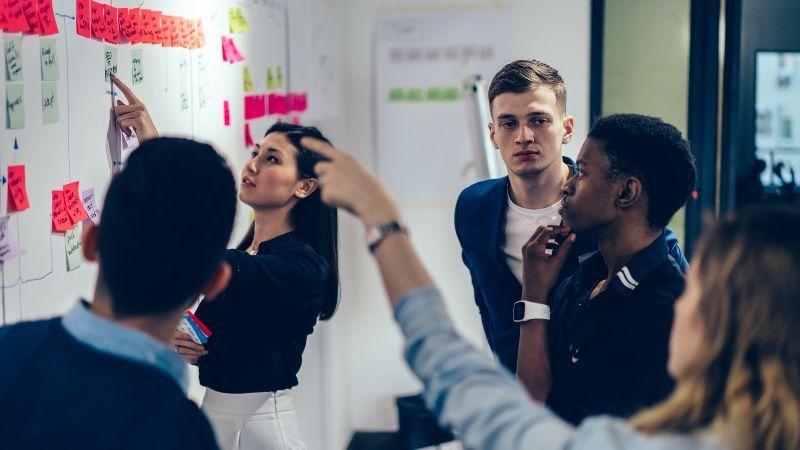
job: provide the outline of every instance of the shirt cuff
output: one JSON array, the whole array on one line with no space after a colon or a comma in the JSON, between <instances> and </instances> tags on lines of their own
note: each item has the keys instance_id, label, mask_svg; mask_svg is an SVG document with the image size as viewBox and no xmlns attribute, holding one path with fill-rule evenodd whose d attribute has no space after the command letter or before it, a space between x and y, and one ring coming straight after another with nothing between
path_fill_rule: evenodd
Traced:
<instances>
[{"instance_id":1,"label":"shirt cuff","mask_svg":"<svg viewBox=\"0 0 800 450\"><path fill-rule=\"evenodd\" d=\"M450 317L446 310L441 294L434 286L428 286L410 291L401 297L395 304L394 315L404 335L408 338L415 336L426 335L433 331L439 332L453 330L454 328Z\"/></svg>"}]
</instances>

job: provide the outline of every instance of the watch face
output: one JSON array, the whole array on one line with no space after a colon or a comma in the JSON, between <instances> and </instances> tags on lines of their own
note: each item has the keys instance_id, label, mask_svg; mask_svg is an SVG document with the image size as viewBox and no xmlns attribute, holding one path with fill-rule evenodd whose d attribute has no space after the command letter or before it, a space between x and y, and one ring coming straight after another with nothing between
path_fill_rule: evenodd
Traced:
<instances>
[{"instance_id":1,"label":"watch face","mask_svg":"<svg viewBox=\"0 0 800 450\"><path fill-rule=\"evenodd\" d=\"M513 320L518 321L520 321L524 319L525 315L525 306L524 302L516 302L513 306Z\"/></svg>"}]
</instances>

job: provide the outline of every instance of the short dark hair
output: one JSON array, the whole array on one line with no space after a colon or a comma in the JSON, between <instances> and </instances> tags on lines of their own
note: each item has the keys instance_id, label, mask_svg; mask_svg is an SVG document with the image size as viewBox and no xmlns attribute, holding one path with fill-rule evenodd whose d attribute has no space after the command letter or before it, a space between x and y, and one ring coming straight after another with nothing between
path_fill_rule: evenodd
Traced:
<instances>
[{"instance_id":1,"label":"short dark hair","mask_svg":"<svg viewBox=\"0 0 800 450\"><path fill-rule=\"evenodd\" d=\"M651 227L658 228L666 226L676 211L686 203L695 187L696 175L693 155L687 142L677 128L657 118L638 114L616 114L598 118L587 137L603 141L603 149L609 160L612 176L627 175L634 176L641 181L649 200L647 219Z\"/></svg>"},{"instance_id":2,"label":"short dark hair","mask_svg":"<svg viewBox=\"0 0 800 450\"><path fill-rule=\"evenodd\" d=\"M124 169L112 179L103 206L98 236L100 275L111 296L114 315L122 317L162 314L176 309L199 293L204 283L210 280L221 262L232 232L236 205L236 189L234 177L224 159L209 145L178 138L156 138L142 143L128 158Z\"/></svg>"},{"instance_id":3,"label":"short dark hair","mask_svg":"<svg viewBox=\"0 0 800 450\"><path fill-rule=\"evenodd\" d=\"M339 294L338 247L338 210L323 203L321 197L321 190L317 189L314 193L296 204L290 213L290 220L297 234L319 255L325 260L327 267L327 278L325 283L323 304L319 316L320 320L328 320L333 316L338 306ZM274 133L284 133L297 151L296 159L298 171L297 178L317 178L313 166L326 159L317 153L305 148L300 145L302 138L307 137L318 139L330 144L329 140L315 127L298 125L284 122L277 122L266 131L265 136ZM237 248L244 251L253 243L255 227L254 222Z\"/></svg>"},{"instance_id":4,"label":"short dark hair","mask_svg":"<svg viewBox=\"0 0 800 450\"><path fill-rule=\"evenodd\" d=\"M521 93L533 88L544 86L550 87L555 93L557 106L562 113L566 113L566 105L567 93L565 83L557 70L547 64L533 59L525 59L512 62L504 66L493 78L488 89L488 100L491 108L494 99L504 93Z\"/></svg>"}]
</instances>

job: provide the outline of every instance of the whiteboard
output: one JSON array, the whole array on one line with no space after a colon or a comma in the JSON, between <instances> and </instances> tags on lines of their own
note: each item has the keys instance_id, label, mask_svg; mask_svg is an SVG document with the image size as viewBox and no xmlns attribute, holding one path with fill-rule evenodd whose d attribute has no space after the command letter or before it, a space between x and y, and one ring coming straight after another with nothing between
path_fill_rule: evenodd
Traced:
<instances>
[{"instance_id":1,"label":"whiteboard","mask_svg":"<svg viewBox=\"0 0 800 450\"><path fill-rule=\"evenodd\" d=\"M18 212L8 211L8 184L1 185L0 216L10 215L7 231L26 252L0 267L5 310L0 312L0 324L63 314L80 297L92 298L97 267L88 263L68 272L64 233L51 232L51 192L77 180L82 190L94 187L99 207L110 179L115 151L124 159L133 147L124 150L111 121L112 89L105 79L105 55L108 46L116 49L118 75L146 103L160 134L187 137L209 142L226 155L236 175L249 157L243 126L248 122L253 141L258 141L268 126L279 119L307 122L337 115L340 102L330 87L336 83L320 77L310 68L321 61L330 66L329 52L316 53L312 46L292 45L292 59L287 54L289 30L297 23L292 35L310 35L319 21L300 16L292 17L286 0L211 1L181 0L144 1L136 0L99 2L122 8L142 7L190 19L202 19L206 46L200 49L168 48L150 44L112 44L76 34L75 0L53 0L53 5L59 33L53 36L21 35L22 80L24 88L24 128L7 129L7 108L1 108L0 149L0 170L5 177L9 165L25 165L30 209ZM307 93L311 99L307 111L269 115L244 122L244 95L286 94L290 92ZM41 43L53 38L58 67L56 84L58 120L45 125L42 109ZM233 63L223 61L221 36L232 38L245 61ZM230 33L229 8L240 8L251 30L240 33ZM132 86L132 57L141 52L143 81ZM239 207L234 237L238 238L247 226L250 210ZM283 85L268 86L267 69L277 79L277 66L281 66ZM311 90L325 88L324 101L316 108ZM293 1L292 10L309 11L308 1ZM243 72L247 65L253 90L246 93ZM225 126L223 102L229 101L230 125ZM20 33L3 33L2 41L21 37ZM5 98L8 83L3 76L0 91ZM181 107L181 94L189 103Z\"/></svg>"}]
</instances>

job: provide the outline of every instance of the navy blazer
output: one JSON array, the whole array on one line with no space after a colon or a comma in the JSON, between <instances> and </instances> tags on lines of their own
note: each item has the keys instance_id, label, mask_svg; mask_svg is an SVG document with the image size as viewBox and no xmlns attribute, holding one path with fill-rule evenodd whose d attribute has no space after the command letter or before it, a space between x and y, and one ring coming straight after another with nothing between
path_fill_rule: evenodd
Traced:
<instances>
[{"instance_id":1,"label":"navy blazer","mask_svg":"<svg viewBox=\"0 0 800 450\"><path fill-rule=\"evenodd\" d=\"M491 349L497 356L503 366L515 374L519 340L519 324L513 322L512 314L513 304L521 299L522 287L508 266L502 248L505 243L505 224L508 202L507 191L508 177L478 182L461 191L455 209L455 230L462 248L462 258L470 273L474 291L475 301L479 310L485 334ZM596 240L591 234L580 233L560 273L556 286L578 270L580 256L597 250ZM688 265L678 244L676 235L667 227L665 231L669 252L684 273ZM575 163L565 156L563 161L575 169Z\"/></svg>"}]
</instances>

